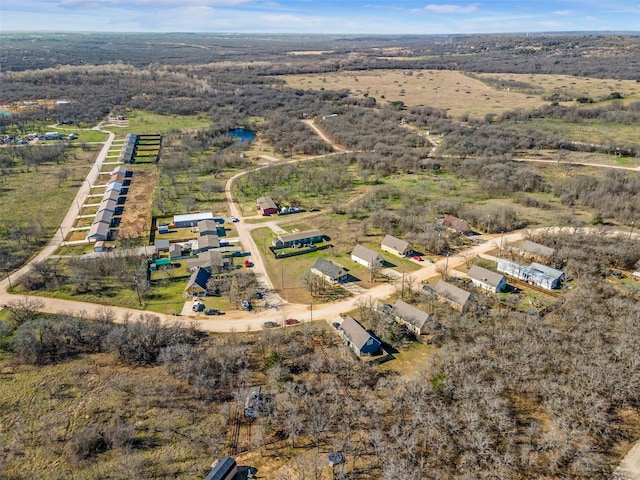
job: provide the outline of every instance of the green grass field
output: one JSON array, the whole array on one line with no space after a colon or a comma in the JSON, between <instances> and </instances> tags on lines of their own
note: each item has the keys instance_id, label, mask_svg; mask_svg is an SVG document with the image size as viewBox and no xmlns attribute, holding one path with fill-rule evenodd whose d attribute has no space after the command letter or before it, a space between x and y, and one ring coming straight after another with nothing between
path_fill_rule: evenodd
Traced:
<instances>
[{"instance_id":1,"label":"green grass field","mask_svg":"<svg viewBox=\"0 0 640 480\"><path fill-rule=\"evenodd\" d=\"M202 128L211 125L211 120L204 115L192 116L170 115L161 115L149 112L138 110L134 110L128 114L129 127L126 127L126 131L140 134L151 133L163 133L173 130L196 129ZM118 127L108 127L105 129L118 133L122 133L124 128Z\"/></svg>"}]
</instances>

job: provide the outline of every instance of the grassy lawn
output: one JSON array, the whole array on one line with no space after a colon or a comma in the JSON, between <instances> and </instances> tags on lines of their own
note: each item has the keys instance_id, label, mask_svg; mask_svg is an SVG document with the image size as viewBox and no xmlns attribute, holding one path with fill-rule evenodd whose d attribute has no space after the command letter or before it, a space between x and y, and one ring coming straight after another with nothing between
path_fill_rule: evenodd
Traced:
<instances>
[{"instance_id":1,"label":"grassy lawn","mask_svg":"<svg viewBox=\"0 0 640 480\"><path fill-rule=\"evenodd\" d=\"M128 114L129 125L125 130L138 134L167 132L171 130L179 130L196 128L202 128L211 125L211 120L205 115L190 116L174 115L161 115L140 110L134 110ZM119 127L108 127L105 129L118 133L122 133L123 129Z\"/></svg>"},{"instance_id":2,"label":"grassy lawn","mask_svg":"<svg viewBox=\"0 0 640 480\"><path fill-rule=\"evenodd\" d=\"M64 128L57 127L51 131L56 131L62 134L68 134L75 133L79 136L77 139L70 141L73 143L96 142L104 142L108 139L108 134L99 131L86 129L82 129Z\"/></svg>"},{"instance_id":3,"label":"grassy lawn","mask_svg":"<svg viewBox=\"0 0 640 480\"><path fill-rule=\"evenodd\" d=\"M393 372L405 376L409 376L421 371L426 371L425 368L428 364L430 358L434 351L434 347L430 346L418 341L414 341L409 346L400 348L398 352L393 354L394 359L385 363L381 364L379 368L384 371Z\"/></svg>"},{"instance_id":4,"label":"grassy lawn","mask_svg":"<svg viewBox=\"0 0 640 480\"><path fill-rule=\"evenodd\" d=\"M533 128L549 135L555 134L564 136L573 141L596 144L606 144L610 142L637 142L638 138L637 126L634 124L627 124L607 122L596 120L588 120L578 123L574 123L563 120L544 118L546 119L534 119L524 122L518 122L516 126L527 129Z\"/></svg>"},{"instance_id":5,"label":"grassy lawn","mask_svg":"<svg viewBox=\"0 0 640 480\"><path fill-rule=\"evenodd\" d=\"M28 171L20 166L11 169L9 174L3 176L0 191L0 224L17 226L32 223L39 225L42 229L42 236L40 241L31 241L12 247L16 253L20 253L30 256L44 244L45 240L52 236L72 203L77 191L93 163L97 150L92 147L88 152L78 148L70 148L66 162L58 164L52 163L39 165L37 169L32 168ZM67 179L60 184L57 175L63 169L67 170ZM4 237L0 241L6 241Z\"/></svg>"}]
</instances>

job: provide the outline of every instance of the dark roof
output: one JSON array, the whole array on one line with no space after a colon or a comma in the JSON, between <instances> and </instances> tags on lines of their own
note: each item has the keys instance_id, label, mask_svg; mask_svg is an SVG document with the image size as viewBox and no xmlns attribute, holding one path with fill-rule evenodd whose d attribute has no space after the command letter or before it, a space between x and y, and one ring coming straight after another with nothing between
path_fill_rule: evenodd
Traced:
<instances>
[{"instance_id":1,"label":"dark roof","mask_svg":"<svg viewBox=\"0 0 640 480\"><path fill-rule=\"evenodd\" d=\"M525 240L520 248L521 252L530 254L541 257L549 257L553 255L555 251L555 249L546 246L527 240Z\"/></svg>"},{"instance_id":2,"label":"dark roof","mask_svg":"<svg viewBox=\"0 0 640 480\"><path fill-rule=\"evenodd\" d=\"M468 276L473 279L477 280L490 286L494 288L498 286L504 277L504 276L500 274L476 265L473 265L469 271Z\"/></svg>"},{"instance_id":3,"label":"dark roof","mask_svg":"<svg viewBox=\"0 0 640 480\"><path fill-rule=\"evenodd\" d=\"M351 255L361 259L365 261L371 265L377 261L383 261L379 254L358 244L352 251Z\"/></svg>"},{"instance_id":4,"label":"dark roof","mask_svg":"<svg viewBox=\"0 0 640 480\"><path fill-rule=\"evenodd\" d=\"M465 305L469 298L470 293L444 281L440 280L435 286L434 291L439 295L445 298L462 307Z\"/></svg>"},{"instance_id":5,"label":"dark roof","mask_svg":"<svg viewBox=\"0 0 640 480\"><path fill-rule=\"evenodd\" d=\"M337 279L338 278L345 274L344 267L331 261L327 260L323 258L318 258L312 268L325 275L333 279Z\"/></svg>"},{"instance_id":6,"label":"dark roof","mask_svg":"<svg viewBox=\"0 0 640 480\"><path fill-rule=\"evenodd\" d=\"M421 331L426 323L429 319L429 314L399 299L397 299L391 313L395 316L414 326Z\"/></svg>"},{"instance_id":7,"label":"dark roof","mask_svg":"<svg viewBox=\"0 0 640 480\"><path fill-rule=\"evenodd\" d=\"M404 252L408 249L410 249L410 245L408 242L387 234L382 241L381 244L382 245L392 249L398 252Z\"/></svg>"},{"instance_id":8,"label":"dark roof","mask_svg":"<svg viewBox=\"0 0 640 480\"><path fill-rule=\"evenodd\" d=\"M380 342L367 331L359 322L349 315L347 315L340 327L349 340L358 350L362 350L370 339L372 339L379 344Z\"/></svg>"},{"instance_id":9,"label":"dark roof","mask_svg":"<svg viewBox=\"0 0 640 480\"><path fill-rule=\"evenodd\" d=\"M236 467L236 463L234 459L228 456L224 456L213 464L211 470L207 475L204 480L222 480L226 479L227 475Z\"/></svg>"},{"instance_id":10,"label":"dark roof","mask_svg":"<svg viewBox=\"0 0 640 480\"><path fill-rule=\"evenodd\" d=\"M197 267L195 271L191 275L186 285L185 290L189 289L195 284L199 286L204 290L208 289L207 288L207 283L211 276L211 274L205 269L201 267Z\"/></svg>"}]
</instances>

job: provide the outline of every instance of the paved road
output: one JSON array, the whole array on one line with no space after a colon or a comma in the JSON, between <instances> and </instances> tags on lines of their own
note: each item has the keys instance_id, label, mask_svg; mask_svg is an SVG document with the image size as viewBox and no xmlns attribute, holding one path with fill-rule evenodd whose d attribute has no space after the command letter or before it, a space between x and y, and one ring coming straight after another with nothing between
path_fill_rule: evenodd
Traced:
<instances>
[{"instance_id":1,"label":"paved road","mask_svg":"<svg viewBox=\"0 0 640 480\"><path fill-rule=\"evenodd\" d=\"M640 480L640 440L632 448L625 457L610 479L612 480Z\"/></svg>"}]
</instances>

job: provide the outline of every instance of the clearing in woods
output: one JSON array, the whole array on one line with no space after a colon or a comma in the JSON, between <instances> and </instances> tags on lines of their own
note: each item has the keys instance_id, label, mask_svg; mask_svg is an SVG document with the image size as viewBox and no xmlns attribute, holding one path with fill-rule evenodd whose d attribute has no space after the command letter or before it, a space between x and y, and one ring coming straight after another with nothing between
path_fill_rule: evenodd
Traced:
<instances>
[{"instance_id":1,"label":"clearing in woods","mask_svg":"<svg viewBox=\"0 0 640 480\"><path fill-rule=\"evenodd\" d=\"M447 110L451 118L456 119L465 114L479 118L489 113L498 114L516 109L534 109L551 102L546 97L555 93L569 95L574 99L580 96L590 97L597 101L616 91L628 102L640 99L640 86L635 81L605 79L581 78L563 75L537 75L489 74L470 76L458 71L434 70L400 70L380 70L294 75L282 76L288 85L294 88L339 90L348 89L352 95L374 97L379 103L401 101L410 106L424 105ZM512 88L510 82L521 82L520 88ZM560 104L575 105L575 101L567 101Z\"/></svg>"}]
</instances>

